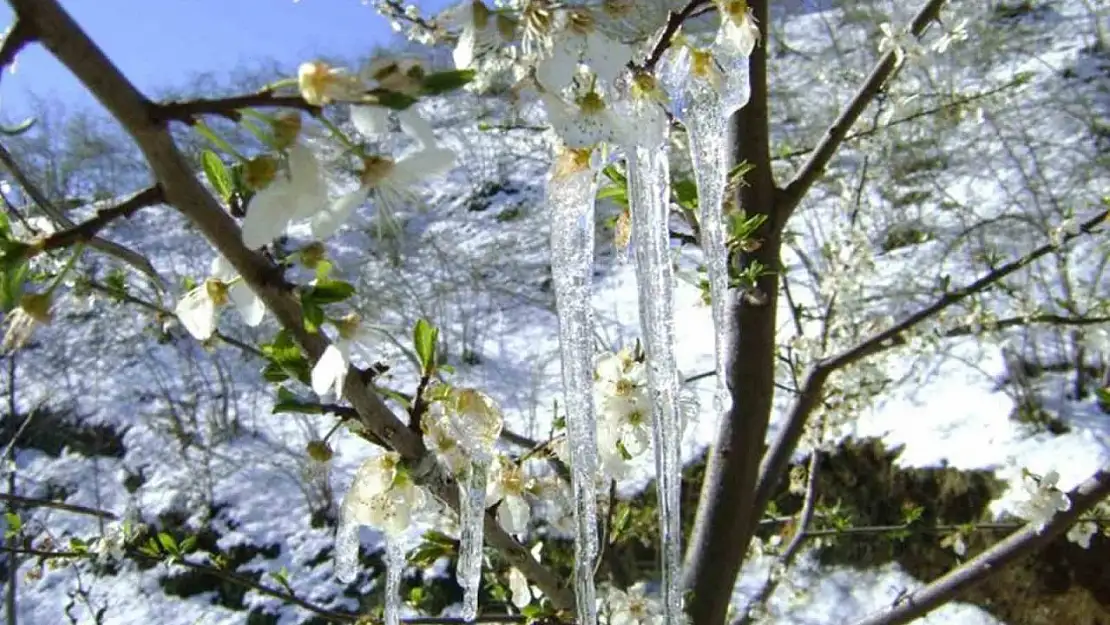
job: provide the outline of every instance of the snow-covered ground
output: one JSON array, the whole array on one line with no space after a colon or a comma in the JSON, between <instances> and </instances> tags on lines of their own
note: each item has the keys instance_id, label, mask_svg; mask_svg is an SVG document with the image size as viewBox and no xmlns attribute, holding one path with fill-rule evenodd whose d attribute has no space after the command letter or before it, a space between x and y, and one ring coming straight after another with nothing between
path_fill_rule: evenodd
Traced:
<instances>
[{"instance_id":1,"label":"snow-covered ground","mask_svg":"<svg viewBox=\"0 0 1110 625\"><path fill-rule=\"evenodd\" d=\"M290 586L302 598L339 610L360 607L332 576L330 527L313 527L310 518L347 489L356 466L373 451L361 439L341 432L331 439L336 454L327 473L305 456L305 444L323 437L335 421L328 415L271 414L272 390L260 378L261 362L228 346L206 351L177 327L161 338L161 324L136 305L71 294L58 308L65 312L17 358L15 399L22 414L44 405L88 424L108 424L120 431L126 452L118 457L64 453L59 457L23 447L15 452L15 491L24 496L68 495L65 501L124 514L133 509L149 522L171 513L197 526L210 516L221 547L279 545L277 557L257 557L241 569L273 574L285 568ZM379 358L393 366L384 384L410 393L415 385L412 364L402 349L415 318L426 317L442 328L455 384L482 388L498 400L512 431L541 440L548 435L559 387L558 341L548 280L547 225L541 191L548 164L543 136L531 130L478 130L486 106L493 123L503 111L498 105L470 99L427 101L423 112L438 123L441 141L465 156L446 182L427 186L423 210L407 211L401 240L381 239L369 205L330 246L339 274L357 284L363 317L392 329L402 346L382 342ZM929 199L894 207L880 192L902 183L871 174L863 229L872 234L911 219L926 221L939 241L877 255L870 290L876 309L897 316L926 300L942 268L960 285L979 273L956 235L975 222L1003 221L1024 205L1044 223L1059 222L1040 208L1066 203L1083 217L1110 183L1075 168L1096 146L1078 101L1101 103L1103 120L1110 100L1110 57L1086 53L1091 35L1084 2L1045 2L1048 12L1013 23L978 25L993 36L1021 27L1044 43L1037 53L1008 49L991 65L951 61L950 85L924 84L915 73L905 78L927 92L980 93L1028 70L1033 77L1002 103L983 104L988 122L968 117L942 133L924 124L909 140L945 137L949 164L932 176ZM1093 400L1067 401L1052 387L1046 405L1072 428L1064 435L1033 433L1009 417L1015 402L997 384L1006 372L998 342L963 338L927 358L883 357L892 377L911 376L842 427L841 435L874 436L903 447L900 464L993 470L1010 480L1024 467L1036 473L1059 470L1061 488L1070 488L1110 460L1109 426ZM24 560L18 593L19 623L61 623L68 610L82 624L103 606L103 623L243 623L245 612L214 605L211 592L184 598L167 596L157 581L167 568L140 570L129 564L110 574L96 575L85 565L42 570L39 579L25 579L36 565ZM870 571L826 568L804 557L771 603L778 624L844 623L887 604L919 583L893 565ZM820 87L821 105L806 115L788 109L777 140L808 145L848 95L847 79L814 86L815 63L805 53L827 46L836 11L794 16L783 28L793 52L777 62L776 88L788 93ZM157 208L114 227L110 236L147 254L175 285L184 276L201 277L212 254L196 233L172 213ZM602 246L595 298L601 344L612 347L631 344L639 334L634 268ZM688 377L713 370L713 328L699 289L682 280L676 294L679 369ZM844 239L842 198L830 187L819 188L798 215L799 249L814 256L822 244ZM690 385L702 406L684 441L684 458L694 459L711 443L717 428L711 377ZM1091 242L1070 258L1075 286L1087 301L1110 296L1097 260L1106 254L1105 242ZM42 508L23 515L25 524L45 527L63 546L69 536L93 537L101 531L95 518ZM1004 119L1028 102L1043 106L1043 118L1022 133L1052 145L1031 155L1008 143L990 119ZM1044 242L1045 233L1036 227L984 228L1004 260ZM880 134L848 147L827 176L851 186L867 149L891 155ZM966 625L997 622L977 607L951 604L921 622ZM300 623L307 613L250 591L244 606L280 615L279 623ZM847 66L863 69L875 46L857 29L843 33ZM768 563L756 558L737 585L737 604L757 588ZM248 342L263 341L274 328L247 329L230 313L220 328ZM787 258L803 301L811 301L800 255ZM647 465L620 485L622 494L631 495L651 478ZM1059 297L1056 285L1029 280L1013 284L1045 297ZM1001 296L980 302L1003 317L1019 304ZM135 288L133 294L172 309L173 298ZM680 271L692 276L699 257L687 250L679 256ZM1074 82L1076 99L1060 105L1056 98ZM1105 336L1089 329L1090 342L1110 351ZM785 302L780 316L785 339L792 330ZM1058 182L1029 191L1029 176ZM953 44L952 56L977 46L972 41ZM380 536L364 530L364 546L373 548ZM1013 501L1009 494L993 504L1000 513ZM1052 333L1014 333L1036 341Z\"/></svg>"}]
</instances>

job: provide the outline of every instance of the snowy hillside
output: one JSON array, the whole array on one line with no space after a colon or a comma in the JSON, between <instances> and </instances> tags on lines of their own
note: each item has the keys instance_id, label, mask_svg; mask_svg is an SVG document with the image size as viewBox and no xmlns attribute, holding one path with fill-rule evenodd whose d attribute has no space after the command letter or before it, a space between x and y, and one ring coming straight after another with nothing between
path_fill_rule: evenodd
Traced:
<instances>
[{"instance_id":1,"label":"snowy hillside","mask_svg":"<svg viewBox=\"0 0 1110 625\"><path fill-rule=\"evenodd\" d=\"M56 317L0 374L8 398L0 441L14 443L14 459L0 491L105 511L196 541L204 550L221 552L228 568L330 610L352 614L381 604L380 535L363 530L366 572L349 587L333 578L332 545L337 505L361 461L376 451L342 428L328 439L336 454L327 464L310 459L305 446L326 436L337 421L332 414L273 413L274 389L259 376L265 364L250 348L273 338L273 321L248 329L233 312L222 316L220 329L247 350L222 341L203 347L169 317L184 279L205 277L213 251L177 213L158 206L113 225L106 235L148 256L172 287L163 293L132 279L126 293L114 292L109 262L90 254L82 270L95 284L67 292ZM1108 9L1078 0L1045 1L1012 12L969 0L954 3L969 20L968 39L909 63L796 215L786 262L791 298L780 298L780 343L801 350L815 333L828 332L827 354L934 299L946 274L953 286L968 283L991 266L986 249L1004 262L1047 242L1071 215L1089 217L1110 189L1110 50L1095 48L1095 23L1110 31ZM375 344L375 360L390 366L377 384L412 394L417 378L409 336L417 318L439 325L453 383L482 389L499 401L511 432L538 442L548 439L561 386L542 185L550 164L548 136L534 129L536 110L514 121L502 100L459 95L421 103L441 142L461 155L447 180L423 187L421 204L399 213L400 232L366 205L328 247L338 275L357 286L359 314L397 338ZM1021 468L1042 474L1055 469L1065 490L1110 463L1110 422L1093 395L1075 396L1073 371L1049 366L1079 362L1103 375L1110 364L1110 323L1073 327L1032 324L989 334L916 342L848 372L844 387L882 385L880 399L860 402L855 420L831 423L827 447L843 436L876 437L901 449L901 466L989 470L1016 485L991 507L1002 516L1020 496ZM49 560L23 555L16 574L18 623L192 624L324 622L322 616L219 580L196 566ZM773 133L780 179L795 170L876 58L879 22L904 23L917 4L898 2L894 14L862 7L800 12L775 25L772 47ZM1027 315L1110 317L1107 238L1083 238L936 324L939 332ZM776 625L851 622L921 584L894 564L870 571L828 566L806 556L770 603ZM676 252L679 365L700 408L684 439L684 459L697 461L718 430L713 404L714 329L698 283L700 254L689 245ZM611 350L635 343L640 332L634 271L601 222L618 211L605 205L600 216L595 306L600 324L599 345ZM38 508L19 511L25 531L49 534L53 550L65 550L72 537L90 541L115 524L79 510ZM1043 365L1049 372L1029 382L1045 414L1035 424L1014 419L1013 369L1005 354ZM971 625L999 622L980 607L953 603L920 622ZM844 289L832 321L793 320L797 308L820 309L831 285ZM755 557L736 588L736 604L744 603L765 576L770 558ZM652 480L646 462L618 490L631 498ZM450 573L440 564L411 574L426 580ZM427 518L412 528L413 545L431 524ZM305 228L291 231L290 247L309 238ZM0 577L11 575L11 555L0 558ZM788 388L792 372L785 365L778 378ZM788 408L792 395L782 392L775 406ZM356 184L336 175L336 191ZM1042 426L1049 421L1063 425L1057 435ZM835 282L850 270L853 287ZM311 400L311 390L289 386Z\"/></svg>"}]
</instances>

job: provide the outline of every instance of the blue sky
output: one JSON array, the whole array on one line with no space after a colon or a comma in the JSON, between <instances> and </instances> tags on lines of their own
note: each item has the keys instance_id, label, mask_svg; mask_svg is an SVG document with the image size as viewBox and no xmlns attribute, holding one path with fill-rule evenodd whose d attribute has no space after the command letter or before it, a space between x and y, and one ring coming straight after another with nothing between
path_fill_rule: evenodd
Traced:
<instances>
[{"instance_id":1,"label":"blue sky","mask_svg":"<svg viewBox=\"0 0 1110 625\"><path fill-rule=\"evenodd\" d=\"M358 0L211 0L62 0L63 5L128 77L146 92L186 84L190 76L212 71L222 78L237 68L253 66L272 58L291 68L299 61L319 56L355 57L395 38L387 22L374 9ZM18 58L16 74L5 73L0 88L0 116L12 122L28 114L28 93L64 102L67 108L84 108L95 104L68 72L38 45L27 48ZM451 3L447 0L415 0L425 16ZM5 2L0 8L0 22L6 30L13 16Z\"/></svg>"}]
</instances>

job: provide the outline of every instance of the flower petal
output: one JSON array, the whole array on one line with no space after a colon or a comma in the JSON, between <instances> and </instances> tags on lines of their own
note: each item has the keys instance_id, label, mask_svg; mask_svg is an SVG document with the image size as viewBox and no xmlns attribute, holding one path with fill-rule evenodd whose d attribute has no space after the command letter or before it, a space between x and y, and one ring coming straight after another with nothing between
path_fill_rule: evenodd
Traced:
<instances>
[{"instance_id":1,"label":"flower petal","mask_svg":"<svg viewBox=\"0 0 1110 625\"><path fill-rule=\"evenodd\" d=\"M348 367L347 361L341 351L333 345L329 345L314 367L311 373L312 388L317 395L324 395L335 387L337 395L342 395L342 388Z\"/></svg>"},{"instance_id":2,"label":"flower petal","mask_svg":"<svg viewBox=\"0 0 1110 625\"><path fill-rule=\"evenodd\" d=\"M356 208L366 200L368 189L361 187L336 199L327 210L319 212L312 217L311 226L313 237L321 240L332 236L350 217Z\"/></svg>"},{"instance_id":3,"label":"flower petal","mask_svg":"<svg viewBox=\"0 0 1110 625\"><path fill-rule=\"evenodd\" d=\"M389 108L371 105L350 106L350 120L355 129L366 139L375 139L388 131L388 122Z\"/></svg>"},{"instance_id":4,"label":"flower petal","mask_svg":"<svg viewBox=\"0 0 1110 625\"><path fill-rule=\"evenodd\" d=\"M207 340L213 335L216 325L216 306L208 294L204 284L190 291L180 299L175 309L175 313L182 324L190 334L199 340Z\"/></svg>"},{"instance_id":5,"label":"flower petal","mask_svg":"<svg viewBox=\"0 0 1110 625\"><path fill-rule=\"evenodd\" d=\"M436 144L436 140L433 129L430 123L417 112L413 107L398 112L397 115L402 131L420 142L421 146L425 148L433 148Z\"/></svg>"},{"instance_id":6,"label":"flower petal","mask_svg":"<svg viewBox=\"0 0 1110 625\"><path fill-rule=\"evenodd\" d=\"M287 184L276 182L253 196L248 204L246 215L242 223L242 237L244 245L253 250L268 244L283 233L295 209L294 199Z\"/></svg>"},{"instance_id":7,"label":"flower petal","mask_svg":"<svg viewBox=\"0 0 1110 625\"><path fill-rule=\"evenodd\" d=\"M528 582L524 575L517 568L511 568L508 576L509 586L512 594L511 601L518 609L522 609L531 603L532 598Z\"/></svg>"},{"instance_id":8,"label":"flower petal","mask_svg":"<svg viewBox=\"0 0 1110 625\"><path fill-rule=\"evenodd\" d=\"M498 520L507 533L514 534L522 534L526 532L529 524L531 513L530 505L521 497L516 495L509 495L503 499L498 509Z\"/></svg>"},{"instance_id":9,"label":"flower petal","mask_svg":"<svg viewBox=\"0 0 1110 625\"><path fill-rule=\"evenodd\" d=\"M229 299L242 317L245 324L251 327L259 326L264 316L266 309L262 301L247 284L240 281L230 286L228 293Z\"/></svg>"}]
</instances>

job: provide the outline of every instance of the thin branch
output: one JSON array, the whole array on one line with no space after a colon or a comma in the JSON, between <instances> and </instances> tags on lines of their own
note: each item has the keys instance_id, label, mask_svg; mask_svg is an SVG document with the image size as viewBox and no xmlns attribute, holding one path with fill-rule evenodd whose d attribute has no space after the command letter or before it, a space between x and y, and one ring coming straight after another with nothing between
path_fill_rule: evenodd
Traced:
<instances>
[{"instance_id":1,"label":"thin branch","mask_svg":"<svg viewBox=\"0 0 1110 625\"><path fill-rule=\"evenodd\" d=\"M670 46L675 35L686 20L692 17L697 10L709 4L709 0L690 0L683 8L676 12L670 12L667 22L643 64L639 66L633 66L633 69L649 72L658 64L665 52Z\"/></svg>"},{"instance_id":2,"label":"thin branch","mask_svg":"<svg viewBox=\"0 0 1110 625\"><path fill-rule=\"evenodd\" d=\"M0 493L0 501L5 501L15 505L32 508L47 508L54 509L111 520L118 520L119 516L111 512L94 508L46 499L27 497L6 493Z\"/></svg>"},{"instance_id":3,"label":"thin branch","mask_svg":"<svg viewBox=\"0 0 1110 625\"><path fill-rule=\"evenodd\" d=\"M14 157L4 145L0 142L0 163L12 176L33 202L57 224L62 228L69 229L77 226L63 211L54 206L16 162ZM142 255L121 245L98 237L94 237L87 243L92 247L126 263L152 278L155 284L161 286L162 280L150 262Z\"/></svg>"},{"instance_id":4,"label":"thin branch","mask_svg":"<svg viewBox=\"0 0 1110 625\"><path fill-rule=\"evenodd\" d=\"M846 107L828 128L811 155L786 186L778 201L783 217L779 224L783 224L812 186L821 176L829 162L836 153L863 112L879 94L897 67L895 51L891 49L881 57L869 76ZM929 0L911 22L910 31L915 37L920 37L932 21L937 18L944 0Z\"/></svg>"},{"instance_id":5,"label":"thin branch","mask_svg":"<svg viewBox=\"0 0 1110 625\"><path fill-rule=\"evenodd\" d=\"M120 218L128 218L141 209L159 204L164 201L163 194L160 186L154 185L135 193L117 205L97 210L95 216L70 228L53 233L43 238L35 246L42 250L52 250L67 247L80 242L89 242L111 223Z\"/></svg>"},{"instance_id":6,"label":"thin branch","mask_svg":"<svg viewBox=\"0 0 1110 625\"><path fill-rule=\"evenodd\" d=\"M906 333L949 307L991 287L1005 278L1065 245L1076 238L1090 233L1104 223L1110 211L1104 210L1083 223L1077 230L1061 237L1059 243L1050 242L1023 256L993 270L970 284L945 294L929 305L888 329L877 333L832 358L820 360L810 371L783 429L767 453L761 467L756 499L756 510L763 510L769 501L772 493L789 465L790 459L802 436L809 416L821 400L825 384L833 372L905 342Z\"/></svg>"},{"instance_id":7,"label":"thin branch","mask_svg":"<svg viewBox=\"0 0 1110 625\"><path fill-rule=\"evenodd\" d=\"M304 111L315 117L321 115L321 108L310 104L299 95L278 95L271 89L265 89L256 93L222 98L202 98L154 103L151 115L157 123L166 123L176 121L191 125L196 123L198 117L205 115L220 116L237 122L241 117L240 110L251 108L286 108Z\"/></svg>"},{"instance_id":8,"label":"thin branch","mask_svg":"<svg viewBox=\"0 0 1110 625\"><path fill-rule=\"evenodd\" d=\"M997 570L1039 550L1063 533L1086 512L1110 494L1110 472L1099 472L1068 494L1071 501L1070 510L1058 513L1039 533L1034 526L1028 525L962 565L919 590L901 597L891 606L859 621L854 625L899 625L913 621L954 598L957 594L982 581Z\"/></svg>"}]
</instances>

